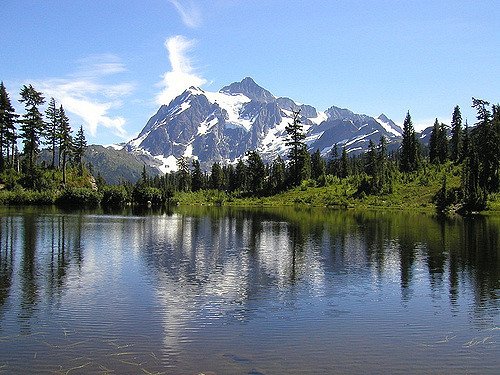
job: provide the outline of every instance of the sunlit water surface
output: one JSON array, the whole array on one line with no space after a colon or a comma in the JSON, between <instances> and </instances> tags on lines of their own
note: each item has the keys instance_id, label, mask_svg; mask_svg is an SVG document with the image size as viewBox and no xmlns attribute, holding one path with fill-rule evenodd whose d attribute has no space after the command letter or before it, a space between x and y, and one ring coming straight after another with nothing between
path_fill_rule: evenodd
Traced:
<instances>
[{"instance_id":1,"label":"sunlit water surface","mask_svg":"<svg viewBox=\"0 0 500 375\"><path fill-rule=\"evenodd\" d=\"M0 208L0 373L123 374L157 373L176 374L384 374L389 373L500 374L500 317L499 310L500 274L500 218L449 219L444 221L427 216L404 213L297 210L176 209L172 212L65 212L54 209Z\"/></svg>"}]
</instances>

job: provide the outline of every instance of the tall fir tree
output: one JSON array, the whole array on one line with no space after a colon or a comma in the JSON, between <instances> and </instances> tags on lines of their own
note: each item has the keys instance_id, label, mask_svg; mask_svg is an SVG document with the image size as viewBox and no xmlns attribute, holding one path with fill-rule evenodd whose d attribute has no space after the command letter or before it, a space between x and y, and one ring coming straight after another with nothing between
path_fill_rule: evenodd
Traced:
<instances>
[{"instance_id":1,"label":"tall fir tree","mask_svg":"<svg viewBox=\"0 0 500 375\"><path fill-rule=\"evenodd\" d=\"M391 175L391 171L389 167L389 164L387 152L387 143L386 139L383 135L379 141L377 157L377 184L376 188L379 193L392 191L391 186L392 186Z\"/></svg>"},{"instance_id":2,"label":"tall fir tree","mask_svg":"<svg viewBox=\"0 0 500 375\"><path fill-rule=\"evenodd\" d=\"M15 126L18 116L13 109L8 93L2 81L0 84L0 174L5 168L6 164L8 164L10 151L12 148L12 158L14 155L14 147L16 139L16 130ZM9 164L13 165L13 162Z\"/></svg>"},{"instance_id":3,"label":"tall fir tree","mask_svg":"<svg viewBox=\"0 0 500 375\"><path fill-rule=\"evenodd\" d=\"M222 190L224 183L222 168L218 162L215 162L212 166L211 170L210 179L210 188L216 190Z\"/></svg>"},{"instance_id":4,"label":"tall fir tree","mask_svg":"<svg viewBox=\"0 0 500 375\"><path fill-rule=\"evenodd\" d=\"M23 85L20 93L21 97L20 102L24 103L26 112L23 116L21 122L21 137L23 140L24 148L23 152L28 159L28 166L30 174L34 167L37 155L39 151L39 146L44 129L44 124L43 117L39 110L40 105L44 104L45 100L42 93L35 90L31 84L29 86Z\"/></svg>"},{"instance_id":5,"label":"tall fir tree","mask_svg":"<svg viewBox=\"0 0 500 375\"><path fill-rule=\"evenodd\" d=\"M272 164L271 169L270 179L271 187L272 192L276 194L284 190L286 181L286 169L285 164L281 157L280 158L279 154Z\"/></svg>"},{"instance_id":6,"label":"tall fir tree","mask_svg":"<svg viewBox=\"0 0 500 375\"><path fill-rule=\"evenodd\" d=\"M247 176L247 169L245 164L242 159L239 159L236 165L235 170L236 178L237 182L236 186L236 190L243 191L246 189L248 177Z\"/></svg>"},{"instance_id":7,"label":"tall fir tree","mask_svg":"<svg viewBox=\"0 0 500 375\"><path fill-rule=\"evenodd\" d=\"M78 168L79 174L82 175L83 173L83 168L84 162L83 164L84 157L87 147L87 143L84 131L83 126L81 125L75 136L73 144L73 157L74 163Z\"/></svg>"},{"instance_id":8,"label":"tall fir tree","mask_svg":"<svg viewBox=\"0 0 500 375\"><path fill-rule=\"evenodd\" d=\"M461 150L460 161L463 161L468 154L469 154L471 146L470 133L468 125L468 121L466 120L464 128L462 134L462 146Z\"/></svg>"},{"instance_id":9,"label":"tall fir tree","mask_svg":"<svg viewBox=\"0 0 500 375\"><path fill-rule=\"evenodd\" d=\"M292 123L290 123L285 127L288 137L285 145L290 148L288 155L290 163L289 167L290 169L290 181L292 186L296 186L300 184L304 173L305 161L304 159L306 151L306 146L304 142L305 136L303 132L300 117L300 110L293 111L293 116Z\"/></svg>"},{"instance_id":10,"label":"tall fir tree","mask_svg":"<svg viewBox=\"0 0 500 375\"><path fill-rule=\"evenodd\" d=\"M317 181L326 174L326 165L325 161L322 157L320 152L318 148L311 156L311 178Z\"/></svg>"},{"instance_id":11,"label":"tall fir tree","mask_svg":"<svg viewBox=\"0 0 500 375\"><path fill-rule=\"evenodd\" d=\"M460 109L458 105L454 109L452 116L451 127L450 155L452 162L460 162L463 158L463 149L462 151L463 143L463 139L462 118Z\"/></svg>"},{"instance_id":12,"label":"tall fir tree","mask_svg":"<svg viewBox=\"0 0 500 375\"><path fill-rule=\"evenodd\" d=\"M479 164L479 184L489 193L498 191L500 182L499 174L500 162L500 155L499 150L500 136L494 124L491 112L488 107L490 103L484 100L472 98L473 103L472 106L477 110L477 122L474 130L473 143L473 147L477 152Z\"/></svg>"},{"instance_id":13,"label":"tall fir tree","mask_svg":"<svg viewBox=\"0 0 500 375\"><path fill-rule=\"evenodd\" d=\"M66 115L62 104L59 109L57 114L59 125L59 159L61 163L61 167L63 176L63 185L67 184L66 183L66 170L67 162L73 150L73 139L71 133L72 132L68 117Z\"/></svg>"},{"instance_id":14,"label":"tall fir tree","mask_svg":"<svg viewBox=\"0 0 500 375\"><path fill-rule=\"evenodd\" d=\"M418 140L414 129L409 111L408 111L403 124L403 137L401 146L400 161L400 170L403 172L411 172L415 171L419 168L421 156L420 154L421 152L420 145Z\"/></svg>"},{"instance_id":15,"label":"tall fir tree","mask_svg":"<svg viewBox=\"0 0 500 375\"><path fill-rule=\"evenodd\" d=\"M192 162L191 180L192 186L192 191L196 192L197 191L202 190L204 187L204 181L203 174L201 170L200 162L196 159L195 158Z\"/></svg>"},{"instance_id":16,"label":"tall fir tree","mask_svg":"<svg viewBox=\"0 0 500 375\"><path fill-rule=\"evenodd\" d=\"M463 203L462 209L466 212L478 211L483 210L486 206L487 193L485 187L481 186L480 182L480 168L478 154L475 148L471 146L464 158L464 163L462 173L462 181Z\"/></svg>"},{"instance_id":17,"label":"tall fir tree","mask_svg":"<svg viewBox=\"0 0 500 375\"><path fill-rule=\"evenodd\" d=\"M339 169L339 176L340 178L344 178L348 177L350 171L349 170L349 161L347 151L345 145L344 145L342 149L340 164Z\"/></svg>"},{"instance_id":18,"label":"tall fir tree","mask_svg":"<svg viewBox=\"0 0 500 375\"><path fill-rule=\"evenodd\" d=\"M191 183L191 179L189 167L189 160L186 158L188 157L180 156L177 160L176 164L178 169L178 190L181 191L186 192L190 190Z\"/></svg>"},{"instance_id":19,"label":"tall fir tree","mask_svg":"<svg viewBox=\"0 0 500 375\"><path fill-rule=\"evenodd\" d=\"M263 190L266 175L265 170L265 165L262 160L259 154L255 151L251 151L247 153L247 156L248 189L252 194L257 195L261 194Z\"/></svg>"},{"instance_id":20,"label":"tall fir tree","mask_svg":"<svg viewBox=\"0 0 500 375\"><path fill-rule=\"evenodd\" d=\"M47 108L45 112L46 123L45 128L45 134L46 144L48 145L52 155L51 158L51 168L55 168L56 154L56 150L58 145L58 141L60 137L60 126L59 111L56 105L55 99L51 98L48 104Z\"/></svg>"},{"instance_id":21,"label":"tall fir tree","mask_svg":"<svg viewBox=\"0 0 500 375\"><path fill-rule=\"evenodd\" d=\"M449 145L448 147L447 129L446 125L442 122L439 126L439 130L437 142L437 155L438 159L441 164L445 163L448 159L448 151Z\"/></svg>"},{"instance_id":22,"label":"tall fir tree","mask_svg":"<svg viewBox=\"0 0 500 375\"><path fill-rule=\"evenodd\" d=\"M370 139L368 147L368 150L365 156L365 172L366 174L375 178L377 174L377 163L377 154L376 147L373 141Z\"/></svg>"},{"instance_id":23,"label":"tall fir tree","mask_svg":"<svg viewBox=\"0 0 500 375\"><path fill-rule=\"evenodd\" d=\"M335 143L330 151L329 155L329 159L327 165L327 173L338 177L339 175L339 158L338 147L337 143Z\"/></svg>"},{"instance_id":24,"label":"tall fir tree","mask_svg":"<svg viewBox=\"0 0 500 375\"><path fill-rule=\"evenodd\" d=\"M430 135L429 142L429 158L430 162L434 164L439 164L438 149L439 136L440 130L440 126L437 118L436 118Z\"/></svg>"},{"instance_id":25,"label":"tall fir tree","mask_svg":"<svg viewBox=\"0 0 500 375\"><path fill-rule=\"evenodd\" d=\"M310 178L311 178L311 155L307 150L304 143L304 146L301 151L301 156L299 159L300 162L299 167L299 183Z\"/></svg>"}]
</instances>

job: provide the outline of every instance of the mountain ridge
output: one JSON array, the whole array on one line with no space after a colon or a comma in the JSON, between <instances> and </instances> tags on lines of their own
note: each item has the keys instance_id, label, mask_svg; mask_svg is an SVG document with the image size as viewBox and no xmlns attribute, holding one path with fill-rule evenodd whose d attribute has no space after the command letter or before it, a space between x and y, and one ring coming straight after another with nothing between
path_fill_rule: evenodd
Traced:
<instances>
[{"instance_id":1,"label":"mountain ridge","mask_svg":"<svg viewBox=\"0 0 500 375\"><path fill-rule=\"evenodd\" d=\"M306 143L310 152L319 149L323 156L327 156L334 145L345 146L348 152L356 154L365 151L370 140L377 143L383 135L389 143L399 142L402 130L383 113L377 118L362 114L357 114L348 109L332 106L323 112L310 105L297 103L291 98L274 96L271 92L260 86L250 76L223 87L217 92L209 92L196 87L190 87L167 104L162 105L148 121L137 137L131 140L123 147L127 152L146 155L162 163L161 170L165 173L176 169L176 160L182 157L198 159L206 170L214 162L233 163L244 156L249 150L257 150L265 161L271 161L279 155L286 159L287 149L285 145L287 135L285 129L292 120L293 112L300 110L300 118L306 137Z\"/></svg>"}]
</instances>

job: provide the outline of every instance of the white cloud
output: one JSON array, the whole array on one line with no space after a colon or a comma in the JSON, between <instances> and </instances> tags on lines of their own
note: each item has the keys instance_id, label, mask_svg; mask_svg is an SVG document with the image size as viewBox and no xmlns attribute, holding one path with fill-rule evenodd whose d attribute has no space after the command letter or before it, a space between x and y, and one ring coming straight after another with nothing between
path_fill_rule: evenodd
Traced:
<instances>
[{"instance_id":1,"label":"white cloud","mask_svg":"<svg viewBox=\"0 0 500 375\"><path fill-rule=\"evenodd\" d=\"M201 16L200 12L198 8L192 0L183 0L185 1L177 0L169 0L171 4L175 7L185 25L191 28L197 28L201 23Z\"/></svg>"},{"instance_id":2,"label":"white cloud","mask_svg":"<svg viewBox=\"0 0 500 375\"><path fill-rule=\"evenodd\" d=\"M54 97L58 103L61 103L68 114L74 114L83 120L84 126L92 136L96 136L100 126L110 129L116 135L124 139L130 138L125 129L126 120L122 117L109 115L111 110L122 106L122 98L129 95L135 87L130 83L105 83L104 78L111 75L125 71L124 65L120 62L118 57L111 55L96 55L79 61L81 66L78 71L66 78L52 78L34 82L34 86L45 94L46 98Z\"/></svg>"},{"instance_id":3,"label":"white cloud","mask_svg":"<svg viewBox=\"0 0 500 375\"><path fill-rule=\"evenodd\" d=\"M194 42L180 35L169 38L164 44L167 49L171 67L171 71L167 72L163 75L163 79L160 85L164 87L161 92L156 96L156 101L158 105L167 104L186 89L192 86L199 87L207 83L207 80L196 74L192 66L191 59L187 56L187 52L192 48Z\"/></svg>"}]
</instances>

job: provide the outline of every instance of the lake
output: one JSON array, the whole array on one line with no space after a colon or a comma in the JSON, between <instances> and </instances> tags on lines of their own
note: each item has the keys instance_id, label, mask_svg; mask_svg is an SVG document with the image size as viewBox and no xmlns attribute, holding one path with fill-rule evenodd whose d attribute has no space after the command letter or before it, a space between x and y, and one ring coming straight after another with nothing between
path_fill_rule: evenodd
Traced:
<instances>
[{"instance_id":1,"label":"lake","mask_svg":"<svg viewBox=\"0 0 500 375\"><path fill-rule=\"evenodd\" d=\"M429 215L399 212L280 209L182 208L164 211L62 211L55 208L0 208L0 373L13 374L43 373L66 374L337 374L500 374L500 217L486 217L437 219Z\"/></svg>"}]
</instances>

